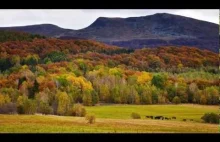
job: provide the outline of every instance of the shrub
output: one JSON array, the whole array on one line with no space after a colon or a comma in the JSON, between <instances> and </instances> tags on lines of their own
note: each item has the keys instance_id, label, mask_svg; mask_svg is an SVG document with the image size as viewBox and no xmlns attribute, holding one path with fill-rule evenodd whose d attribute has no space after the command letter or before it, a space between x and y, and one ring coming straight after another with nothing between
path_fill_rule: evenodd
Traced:
<instances>
[{"instance_id":1,"label":"shrub","mask_svg":"<svg viewBox=\"0 0 220 142\"><path fill-rule=\"evenodd\" d=\"M132 118L135 119L140 119L141 117L138 113L134 113L134 111L131 115Z\"/></svg>"},{"instance_id":2,"label":"shrub","mask_svg":"<svg viewBox=\"0 0 220 142\"><path fill-rule=\"evenodd\" d=\"M92 124L95 123L95 119L96 119L94 114L89 114L91 115L86 115L86 118L85 118L88 122L88 123Z\"/></svg>"},{"instance_id":3,"label":"shrub","mask_svg":"<svg viewBox=\"0 0 220 142\"><path fill-rule=\"evenodd\" d=\"M15 114L17 111L16 104L14 103L8 103L6 104L5 104L1 106L0 107L0 114Z\"/></svg>"},{"instance_id":4,"label":"shrub","mask_svg":"<svg viewBox=\"0 0 220 142\"><path fill-rule=\"evenodd\" d=\"M205 123L211 123L218 124L219 122L220 116L218 114L212 113L208 113L204 114L201 118Z\"/></svg>"},{"instance_id":5,"label":"shrub","mask_svg":"<svg viewBox=\"0 0 220 142\"><path fill-rule=\"evenodd\" d=\"M53 110L52 109L49 105L49 104L44 102L40 102L38 110L39 113L46 114L52 114Z\"/></svg>"},{"instance_id":6,"label":"shrub","mask_svg":"<svg viewBox=\"0 0 220 142\"><path fill-rule=\"evenodd\" d=\"M180 104L181 102L180 98L177 96L175 96L172 101L172 103L176 104Z\"/></svg>"},{"instance_id":7,"label":"shrub","mask_svg":"<svg viewBox=\"0 0 220 142\"><path fill-rule=\"evenodd\" d=\"M79 104L75 104L72 109L70 113L70 115L75 116L84 117L86 114L86 109L82 106L84 105Z\"/></svg>"}]
</instances>

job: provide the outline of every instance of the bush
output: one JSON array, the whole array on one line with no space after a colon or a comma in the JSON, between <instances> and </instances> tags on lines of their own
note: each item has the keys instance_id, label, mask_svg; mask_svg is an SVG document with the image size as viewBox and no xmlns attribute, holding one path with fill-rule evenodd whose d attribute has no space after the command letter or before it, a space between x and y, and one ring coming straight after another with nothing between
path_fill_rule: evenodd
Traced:
<instances>
[{"instance_id":1,"label":"bush","mask_svg":"<svg viewBox=\"0 0 220 142\"><path fill-rule=\"evenodd\" d=\"M177 96L175 96L172 101L172 103L176 104L180 104L181 102L180 98Z\"/></svg>"},{"instance_id":2,"label":"bush","mask_svg":"<svg viewBox=\"0 0 220 142\"><path fill-rule=\"evenodd\" d=\"M75 104L72 109L70 113L70 115L75 116L84 117L86 114L86 109L82 106L84 105L79 104Z\"/></svg>"},{"instance_id":3,"label":"bush","mask_svg":"<svg viewBox=\"0 0 220 142\"><path fill-rule=\"evenodd\" d=\"M0 107L0 114L13 114L17 113L17 111L16 104L14 103L9 103L5 104L1 106Z\"/></svg>"},{"instance_id":4,"label":"bush","mask_svg":"<svg viewBox=\"0 0 220 142\"><path fill-rule=\"evenodd\" d=\"M212 113L208 113L204 114L201 118L205 123L211 123L218 124L219 122L220 116L218 114Z\"/></svg>"},{"instance_id":5,"label":"bush","mask_svg":"<svg viewBox=\"0 0 220 142\"><path fill-rule=\"evenodd\" d=\"M134 111L131 115L132 118L135 119L140 119L141 117L138 113L134 113Z\"/></svg>"},{"instance_id":6,"label":"bush","mask_svg":"<svg viewBox=\"0 0 220 142\"><path fill-rule=\"evenodd\" d=\"M49 105L49 104L44 102L40 102L38 110L39 113L46 114L52 114L53 110L52 109Z\"/></svg>"},{"instance_id":7,"label":"bush","mask_svg":"<svg viewBox=\"0 0 220 142\"><path fill-rule=\"evenodd\" d=\"M89 114L91 115L86 115L86 118L85 118L88 122L88 123L92 124L95 123L95 119L96 119L94 114Z\"/></svg>"}]
</instances>

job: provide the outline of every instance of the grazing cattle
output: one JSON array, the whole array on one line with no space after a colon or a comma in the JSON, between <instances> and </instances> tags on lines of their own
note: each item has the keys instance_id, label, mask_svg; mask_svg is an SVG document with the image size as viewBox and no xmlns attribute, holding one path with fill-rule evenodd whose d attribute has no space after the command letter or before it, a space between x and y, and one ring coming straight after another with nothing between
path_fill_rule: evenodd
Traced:
<instances>
[{"instance_id":1,"label":"grazing cattle","mask_svg":"<svg viewBox=\"0 0 220 142\"><path fill-rule=\"evenodd\" d=\"M190 119L190 121L193 121L193 119Z\"/></svg>"},{"instance_id":2,"label":"grazing cattle","mask_svg":"<svg viewBox=\"0 0 220 142\"><path fill-rule=\"evenodd\" d=\"M153 119L153 116L146 116L146 118L150 118Z\"/></svg>"},{"instance_id":3,"label":"grazing cattle","mask_svg":"<svg viewBox=\"0 0 220 142\"><path fill-rule=\"evenodd\" d=\"M162 119L163 121L164 117L162 116L156 116L155 119Z\"/></svg>"},{"instance_id":4,"label":"grazing cattle","mask_svg":"<svg viewBox=\"0 0 220 142\"><path fill-rule=\"evenodd\" d=\"M176 119L176 117L172 117L172 119Z\"/></svg>"},{"instance_id":5,"label":"grazing cattle","mask_svg":"<svg viewBox=\"0 0 220 142\"><path fill-rule=\"evenodd\" d=\"M165 116L165 120L168 120L167 116L166 118Z\"/></svg>"},{"instance_id":6,"label":"grazing cattle","mask_svg":"<svg viewBox=\"0 0 220 142\"><path fill-rule=\"evenodd\" d=\"M183 121L186 121L186 119L183 119Z\"/></svg>"}]
</instances>

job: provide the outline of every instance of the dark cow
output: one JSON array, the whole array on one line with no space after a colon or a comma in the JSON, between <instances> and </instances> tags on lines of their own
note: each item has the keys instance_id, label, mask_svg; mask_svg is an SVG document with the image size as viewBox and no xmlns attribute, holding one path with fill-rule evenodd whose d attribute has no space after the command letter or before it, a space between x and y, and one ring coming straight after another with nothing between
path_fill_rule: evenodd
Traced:
<instances>
[{"instance_id":1,"label":"dark cow","mask_svg":"<svg viewBox=\"0 0 220 142\"><path fill-rule=\"evenodd\" d=\"M183 121L186 121L186 119L183 119Z\"/></svg>"},{"instance_id":2,"label":"dark cow","mask_svg":"<svg viewBox=\"0 0 220 142\"><path fill-rule=\"evenodd\" d=\"M146 118L150 118L150 116L146 116Z\"/></svg>"},{"instance_id":3,"label":"dark cow","mask_svg":"<svg viewBox=\"0 0 220 142\"><path fill-rule=\"evenodd\" d=\"M172 117L172 119L176 119L176 117Z\"/></svg>"},{"instance_id":4,"label":"dark cow","mask_svg":"<svg viewBox=\"0 0 220 142\"><path fill-rule=\"evenodd\" d=\"M158 119L163 119L165 117L161 116L156 116L153 118Z\"/></svg>"},{"instance_id":5,"label":"dark cow","mask_svg":"<svg viewBox=\"0 0 220 142\"><path fill-rule=\"evenodd\" d=\"M153 119L153 116L150 116L151 119Z\"/></svg>"}]
</instances>

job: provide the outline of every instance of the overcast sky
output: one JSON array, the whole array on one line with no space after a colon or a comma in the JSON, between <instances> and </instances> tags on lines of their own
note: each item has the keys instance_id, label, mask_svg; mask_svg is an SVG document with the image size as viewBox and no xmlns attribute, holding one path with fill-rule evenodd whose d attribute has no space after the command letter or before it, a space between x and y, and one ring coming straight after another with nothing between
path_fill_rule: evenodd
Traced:
<instances>
[{"instance_id":1,"label":"overcast sky","mask_svg":"<svg viewBox=\"0 0 220 142\"><path fill-rule=\"evenodd\" d=\"M214 23L219 24L219 9L214 10L216 9L207 10L209 9L199 10L195 10L191 9L189 10L185 9L180 10L180 9L159 10L153 9L149 10L145 9L140 10L131 10L133 9L125 10L119 10L121 9L113 10L94 10L42 10L38 9L40 10L0 10L0 27L15 26L19 26L36 24L40 24L47 23L54 24L63 28L76 29L81 29L87 27L99 17L120 17L124 18L129 17L134 17L150 15L157 13L167 13L180 15L197 19L207 21Z\"/></svg>"}]
</instances>

